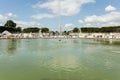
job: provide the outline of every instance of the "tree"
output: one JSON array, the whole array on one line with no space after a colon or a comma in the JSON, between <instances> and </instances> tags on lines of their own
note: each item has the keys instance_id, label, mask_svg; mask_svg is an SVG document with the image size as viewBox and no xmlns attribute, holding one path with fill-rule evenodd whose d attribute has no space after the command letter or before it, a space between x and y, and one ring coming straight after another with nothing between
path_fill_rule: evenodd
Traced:
<instances>
[{"instance_id":1,"label":"tree","mask_svg":"<svg viewBox=\"0 0 120 80\"><path fill-rule=\"evenodd\" d=\"M39 28L35 27L33 28L27 28L23 29L23 32L26 33L30 33L30 32L34 33L38 33L39 32Z\"/></svg>"},{"instance_id":2,"label":"tree","mask_svg":"<svg viewBox=\"0 0 120 80\"><path fill-rule=\"evenodd\" d=\"M5 24L4 26L6 27L10 27L15 28L16 26L16 22L15 24L12 20L8 20Z\"/></svg>"},{"instance_id":3,"label":"tree","mask_svg":"<svg viewBox=\"0 0 120 80\"><path fill-rule=\"evenodd\" d=\"M70 31L63 31L63 35L69 35Z\"/></svg>"},{"instance_id":4,"label":"tree","mask_svg":"<svg viewBox=\"0 0 120 80\"><path fill-rule=\"evenodd\" d=\"M81 28L81 30L84 34L84 32L90 33L95 32L100 32L100 28L94 27L83 27L85 28Z\"/></svg>"},{"instance_id":5,"label":"tree","mask_svg":"<svg viewBox=\"0 0 120 80\"><path fill-rule=\"evenodd\" d=\"M17 33L23 32L22 31L21 27L17 27L16 30Z\"/></svg>"},{"instance_id":6,"label":"tree","mask_svg":"<svg viewBox=\"0 0 120 80\"><path fill-rule=\"evenodd\" d=\"M0 33L1 33L6 30L6 27L2 26L0 26Z\"/></svg>"},{"instance_id":7,"label":"tree","mask_svg":"<svg viewBox=\"0 0 120 80\"><path fill-rule=\"evenodd\" d=\"M48 33L49 31L49 29L47 28L41 28L41 32L44 33Z\"/></svg>"},{"instance_id":8,"label":"tree","mask_svg":"<svg viewBox=\"0 0 120 80\"><path fill-rule=\"evenodd\" d=\"M79 32L79 28L74 28L73 31L75 33Z\"/></svg>"}]
</instances>

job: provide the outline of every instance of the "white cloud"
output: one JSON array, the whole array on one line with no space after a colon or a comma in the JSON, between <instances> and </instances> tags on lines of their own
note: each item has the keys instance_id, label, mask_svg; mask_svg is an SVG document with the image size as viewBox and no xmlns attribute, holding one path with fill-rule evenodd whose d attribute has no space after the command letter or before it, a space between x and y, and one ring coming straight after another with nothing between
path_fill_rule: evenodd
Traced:
<instances>
[{"instance_id":1,"label":"white cloud","mask_svg":"<svg viewBox=\"0 0 120 80\"><path fill-rule=\"evenodd\" d=\"M40 27L42 25L40 23L33 21L28 22L30 21L20 21L12 19L17 25L18 26L23 27L21 28L32 27ZM11 13L7 13L3 15L4 14L0 14L0 26L4 25L5 22L11 18L16 17L16 15L10 12Z\"/></svg>"},{"instance_id":2,"label":"white cloud","mask_svg":"<svg viewBox=\"0 0 120 80\"><path fill-rule=\"evenodd\" d=\"M66 28L75 26L71 23L67 23L69 24L65 24L65 26Z\"/></svg>"},{"instance_id":3,"label":"white cloud","mask_svg":"<svg viewBox=\"0 0 120 80\"><path fill-rule=\"evenodd\" d=\"M111 11L115 11L116 9L116 8L110 5L108 5L105 9L105 11L109 11L107 12Z\"/></svg>"},{"instance_id":4,"label":"white cloud","mask_svg":"<svg viewBox=\"0 0 120 80\"><path fill-rule=\"evenodd\" d=\"M79 23L84 23L83 20L78 20Z\"/></svg>"},{"instance_id":5,"label":"white cloud","mask_svg":"<svg viewBox=\"0 0 120 80\"><path fill-rule=\"evenodd\" d=\"M0 22L2 22L8 19L8 17L4 15L0 14Z\"/></svg>"},{"instance_id":6,"label":"white cloud","mask_svg":"<svg viewBox=\"0 0 120 80\"><path fill-rule=\"evenodd\" d=\"M86 26L115 26L120 25L120 12L112 12L99 16L96 15L88 16L84 19L84 23ZM90 25L88 25L88 24L89 24Z\"/></svg>"},{"instance_id":7,"label":"white cloud","mask_svg":"<svg viewBox=\"0 0 120 80\"><path fill-rule=\"evenodd\" d=\"M6 14L0 14L0 22L3 22L7 20L12 17L16 17L16 15L12 13L8 13Z\"/></svg>"},{"instance_id":8,"label":"white cloud","mask_svg":"<svg viewBox=\"0 0 120 80\"><path fill-rule=\"evenodd\" d=\"M30 27L39 27L41 24L37 22L31 21L32 22L22 21L15 21L16 24L17 22L17 26L19 26L23 28Z\"/></svg>"},{"instance_id":9,"label":"white cloud","mask_svg":"<svg viewBox=\"0 0 120 80\"><path fill-rule=\"evenodd\" d=\"M47 18L51 18L55 17L55 15L49 14L39 14L31 16L33 19L42 19Z\"/></svg>"},{"instance_id":10,"label":"white cloud","mask_svg":"<svg viewBox=\"0 0 120 80\"><path fill-rule=\"evenodd\" d=\"M95 0L49 0L48 2L42 3L38 3L32 6L35 8L45 8L51 10L52 13L55 14L60 14L65 16L69 16L74 15L79 13L80 11L81 6L85 4L95 2Z\"/></svg>"},{"instance_id":11,"label":"white cloud","mask_svg":"<svg viewBox=\"0 0 120 80\"><path fill-rule=\"evenodd\" d=\"M16 17L16 15L10 12L11 13L7 13L7 16L10 17Z\"/></svg>"},{"instance_id":12,"label":"white cloud","mask_svg":"<svg viewBox=\"0 0 120 80\"><path fill-rule=\"evenodd\" d=\"M71 30L75 27L72 23L68 23L63 26L67 29L65 30Z\"/></svg>"},{"instance_id":13,"label":"white cloud","mask_svg":"<svg viewBox=\"0 0 120 80\"><path fill-rule=\"evenodd\" d=\"M95 15L86 17L85 22L105 22L103 23L108 22L115 21L113 22L120 21L120 12L110 12L110 13L103 15L99 16Z\"/></svg>"}]
</instances>

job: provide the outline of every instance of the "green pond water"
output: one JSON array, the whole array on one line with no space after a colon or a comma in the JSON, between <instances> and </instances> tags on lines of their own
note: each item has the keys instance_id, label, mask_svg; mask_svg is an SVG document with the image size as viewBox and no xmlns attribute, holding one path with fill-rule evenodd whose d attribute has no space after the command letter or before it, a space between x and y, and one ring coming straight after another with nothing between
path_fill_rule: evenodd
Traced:
<instances>
[{"instance_id":1,"label":"green pond water","mask_svg":"<svg viewBox=\"0 0 120 80\"><path fill-rule=\"evenodd\" d=\"M112 43L97 41L90 39L62 39L62 42L57 39L22 39L14 40L10 39L6 40L1 39L0 42L0 80L120 80L120 44L118 43Z\"/></svg>"}]
</instances>

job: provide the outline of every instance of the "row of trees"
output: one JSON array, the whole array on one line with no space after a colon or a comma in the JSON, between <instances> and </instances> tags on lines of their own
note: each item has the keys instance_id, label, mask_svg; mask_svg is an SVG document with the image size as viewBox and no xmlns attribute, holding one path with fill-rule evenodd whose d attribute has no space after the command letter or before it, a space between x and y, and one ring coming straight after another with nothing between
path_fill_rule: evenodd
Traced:
<instances>
[{"instance_id":1,"label":"row of trees","mask_svg":"<svg viewBox=\"0 0 120 80\"><path fill-rule=\"evenodd\" d=\"M27 33L31 33L29 32L36 33L40 32L43 33L48 33L49 32L55 34L59 34L59 32L57 31L50 31L49 28L42 28L34 27L24 28L23 31L21 27L16 27L17 24L11 20L8 20L5 24L4 26L0 26L0 33L1 33L6 30L12 33L22 33L20 32ZM70 31L65 31L61 32L65 35L68 35L70 32L77 33L81 31L81 32L86 33L91 33L98 32L96 33L101 32L103 33L108 32L106 33L113 32L120 32L120 26L112 26L110 27L100 27L102 28L94 27L87 27L77 28L77 27Z\"/></svg>"},{"instance_id":2,"label":"row of trees","mask_svg":"<svg viewBox=\"0 0 120 80\"><path fill-rule=\"evenodd\" d=\"M47 28L39 28L35 27L32 27L28 28L23 29L23 31L21 32L26 33L31 33L29 32L36 33L40 32L43 33L48 33L49 31L49 29Z\"/></svg>"},{"instance_id":3,"label":"row of trees","mask_svg":"<svg viewBox=\"0 0 120 80\"><path fill-rule=\"evenodd\" d=\"M1 33L6 30L12 33L22 33L20 32L26 33L30 33L30 32L34 33L38 33L40 30L43 34L43 31L45 33L49 32L49 29L47 28L38 28L36 27L24 28L23 31L21 27L16 27L17 24L11 20L8 20L5 24L4 26L0 26L0 33Z\"/></svg>"},{"instance_id":4,"label":"row of trees","mask_svg":"<svg viewBox=\"0 0 120 80\"><path fill-rule=\"evenodd\" d=\"M73 33L80 33L78 32L87 33L107 33L116 32L120 32L120 26L112 26L110 27L100 27L102 28L94 27L87 27L77 28L77 27L70 31L65 31L62 33L67 35L72 32Z\"/></svg>"},{"instance_id":5,"label":"row of trees","mask_svg":"<svg viewBox=\"0 0 120 80\"><path fill-rule=\"evenodd\" d=\"M87 28L89 27L83 28L81 28L81 31L84 32L92 33L96 32L97 33L101 32L104 33L116 32L120 32L120 26L112 26L110 27L103 27L99 28L95 27L97 28L93 27L91 27Z\"/></svg>"}]
</instances>

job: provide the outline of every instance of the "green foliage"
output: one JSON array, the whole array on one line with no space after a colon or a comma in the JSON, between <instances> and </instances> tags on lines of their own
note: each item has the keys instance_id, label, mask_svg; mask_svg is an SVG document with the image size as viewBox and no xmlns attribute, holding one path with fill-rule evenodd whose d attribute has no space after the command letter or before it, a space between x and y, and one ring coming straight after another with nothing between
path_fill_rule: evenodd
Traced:
<instances>
[{"instance_id":1,"label":"green foliage","mask_svg":"<svg viewBox=\"0 0 120 80\"><path fill-rule=\"evenodd\" d=\"M6 27L2 26L0 26L0 33L1 33L6 30Z\"/></svg>"},{"instance_id":2,"label":"green foliage","mask_svg":"<svg viewBox=\"0 0 120 80\"><path fill-rule=\"evenodd\" d=\"M79 32L79 28L74 28L72 31L75 33Z\"/></svg>"},{"instance_id":3,"label":"green foliage","mask_svg":"<svg viewBox=\"0 0 120 80\"><path fill-rule=\"evenodd\" d=\"M26 33L30 33L30 32L34 33L38 33L40 29L36 27L32 28L27 28L23 29L23 32Z\"/></svg>"},{"instance_id":4,"label":"green foliage","mask_svg":"<svg viewBox=\"0 0 120 80\"><path fill-rule=\"evenodd\" d=\"M100 30L100 28L87 27L85 28L81 28L81 31L84 32L90 33L95 32L99 32Z\"/></svg>"},{"instance_id":5,"label":"green foliage","mask_svg":"<svg viewBox=\"0 0 120 80\"><path fill-rule=\"evenodd\" d=\"M63 31L63 33L61 34L65 35L69 35L69 32L71 31Z\"/></svg>"},{"instance_id":6,"label":"green foliage","mask_svg":"<svg viewBox=\"0 0 120 80\"><path fill-rule=\"evenodd\" d=\"M14 30L18 33L21 33L22 31L21 27L18 27Z\"/></svg>"},{"instance_id":7,"label":"green foliage","mask_svg":"<svg viewBox=\"0 0 120 80\"><path fill-rule=\"evenodd\" d=\"M120 26L115 26L117 27L102 27L100 30L100 32L120 32L118 31L120 28Z\"/></svg>"},{"instance_id":8,"label":"green foliage","mask_svg":"<svg viewBox=\"0 0 120 80\"><path fill-rule=\"evenodd\" d=\"M40 29L42 33L48 33L49 31L49 29L47 28L42 28Z\"/></svg>"},{"instance_id":9,"label":"green foliage","mask_svg":"<svg viewBox=\"0 0 120 80\"><path fill-rule=\"evenodd\" d=\"M15 28L16 26L16 22L15 24L12 20L8 20L5 24L4 26L6 27L10 27Z\"/></svg>"},{"instance_id":10,"label":"green foliage","mask_svg":"<svg viewBox=\"0 0 120 80\"><path fill-rule=\"evenodd\" d=\"M18 28L8 27L0 26L0 33L1 33L6 30L12 33L20 33L21 32L21 28L19 26Z\"/></svg>"},{"instance_id":11,"label":"green foliage","mask_svg":"<svg viewBox=\"0 0 120 80\"><path fill-rule=\"evenodd\" d=\"M12 20L8 20L5 24L4 26L0 26L0 33L1 33L6 30L12 33L20 33L22 31L21 28L22 27L17 27L16 29L16 22L15 24Z\"/></svg>"},{"instance_id":12,"label":"green foliage","mask_svg":"<svg viewBox=\"0 0 120 80\"><path fill-rule=\"evenodd\" d=\"M103 27L99 28L89 27L81 28L81 31L84 32L90 33L97 32L102 32L103 33L108 32L106 33L115 32L120 32L120 26L114 26L110 27Z\"/></svg>"},{"instance_id":13,"label":"green foliage","mask_svg":"<svg viewBox=\"0 0 120 80\"><path fill-rule=\"evenodd\" d=\"M6 30L12 33L20 33L22 31L18 29L20 28L15 28L7 27Z\"/></svg>"}]
</instances>

